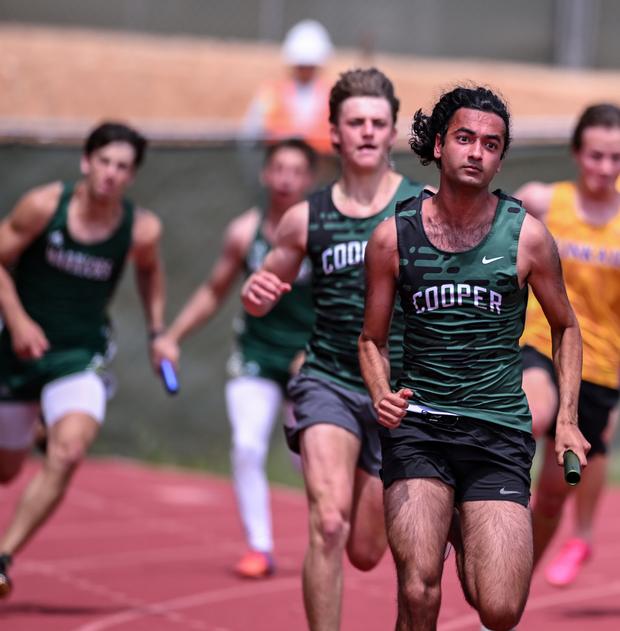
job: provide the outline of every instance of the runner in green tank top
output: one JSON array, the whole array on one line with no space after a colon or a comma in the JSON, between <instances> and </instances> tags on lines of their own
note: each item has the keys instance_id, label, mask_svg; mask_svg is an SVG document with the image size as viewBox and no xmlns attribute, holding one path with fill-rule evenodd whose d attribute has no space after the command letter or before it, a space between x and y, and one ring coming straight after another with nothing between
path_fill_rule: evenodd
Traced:
<instances>
[{"instance_id":1,"label":"runner in green tank top","mask_svg":"<svg viewBox=\"0 0 620 631\"><path fill-rule=\"evenodd\" d=\"M392 170L388 156L396 137L396 120L399 104L389 79L376 69L344 72L330 92L330 119L333 143L340 157L342 175L338 181L291 209L284 217L277 232L275 246L261 269L247 280L241 293L246 310L254 316L265 316L288 291L306 254L312 260L314 304L317 316L306 362L300 374L289 383L289 393L294 403L295 424L286 428L289 446L302 454L304 480L309 504L309 545L304 564L303 590L309 629L334 630L339 629L342 582L342 556L345 549L353 565L367 571L378 563L386 548L379 470L380 452L375 413L363 388L356 356L356 342L362 323L364 282L363 261L366 243L374 227L391 216L399 199L422 189Z\"/></svg>"},{"instance_id":2,"label":"runner in green tank top","mask_svg":"<svg viewBox=\"0 0 620 631\"><path fill-rule=\"evenodd\" d=\"M238 507L245 530L249 550L242 556L235 569L242 576L261 578L274 572L272 532L268 483L265 466L271 433L285 394L286 383L297 368L311 332L314 319L310 282L310 266L307 260L302 266L290 293L267 318L255 318L245 313L236 322L236 347L229 361L230 379L226 387L227 411L232 430L231 464ZM318 158L308 143L295 139L278 141L267 149L261 179L268 193L268 206L265 213L253 207L231 222L224 239L223 250L208 279L193 294L169 328L155 343L156 356L178 363L181 341L216 313L241 273L249 274L258 269L271 247L276 227L285 211L303 198L313 183ZM291 414L288 403L285 408L286 417Z\"/></svg>"},{"instance_id":3,"label":"runner in green tank top","mask_svg":"<svg viewBox=\"0 0 620 631\"><path fill-rule=\"evenodd\" d=\"M565 289L556 249L544 224L526 214L518 201L488 188L510 143L510 123L506 104L489 89L459 87L442 95L429 117L418 111L413 119L411 147L425 165L434 161L440 169L440 188L435 195L425 193L398 206L396 217L378 226L367 247L367 295L363 330L359 341L361 370L378 414L381 431L386 524L398 576L398 631L435 629L440 605L444 552L456 506L462 528L452 528L460 579L468 602L476 608L485 627L511 629L518 623L526 602L532 571L532 531L529 504L530 469L535 446L531 433L529 411L521 386L519 339L522 331L528 283L542 304L553 332L561 394L556 452L560 463L566 450L571 448L584 464L588 445L577 427L576 403L581 365L581 338ZM404 362L396 393L391 390L388 354L388 331L396 292L405 311Z\"/></svg>"},{"instance_id":4,"label":"runner in green tank top","mask_svg":"<svg viewBox=\"0 0 620 631\"><path fill-rule=\"evenodd\" d=\"M52 183L27 192L0 227L0 307L5 326L0 336L0 482L8 483L18 474L33 442L35 426L40 413L46 426L47 448L44 464L25 491L7 530L0 536L0 597L9 593L11 586L7 571L10 560L57 507L72 476L96 436L105 414L105 386L100 374L108 353L108 324L107 309L127 259L131 256L136 267L139 289L149 332L160 331L163 324L163 273L159 255L160 223L152 212L137 208L123 197L143 159L147 141L133 129L116 123L105 123L93 130L86 140L81 163L83 178L75 185ZM5 270L7 266L15 267L12 276Z\"/></svg>"}]
</instances>

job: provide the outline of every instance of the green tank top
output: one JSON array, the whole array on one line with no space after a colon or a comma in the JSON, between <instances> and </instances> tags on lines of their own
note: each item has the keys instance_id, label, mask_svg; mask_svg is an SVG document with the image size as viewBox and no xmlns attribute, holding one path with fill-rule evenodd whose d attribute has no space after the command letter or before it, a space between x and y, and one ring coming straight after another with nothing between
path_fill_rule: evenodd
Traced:
<instances>
[{"instance_id":1,"label":"green tank top","mask_svg":"<svg viewBox=\"0 0 620 631\"><path fill-rule=\"evenodd\" d=\"M309 218L307 251L312 264L314 306L317 318L309 346L309 350L303 372L333 381L355 391L365 392L365 386L361 377L358 358L357 341L362 328L365 291L364 272L364 255L367 242L376 226L382 221L394 214L396 202L420 193L423 186L404 177L395 194L385 208L371 217L361 218L348 217L340 212L333 203L331 185L309 196ZM391 335L393 352L391 356L392 377L401 371L403 316L396 313L393 319Z\"/></svg>"},{"instance_id":2,"label":"green tank top","mask_svg":"<svg viewBox=\"0 0 620 631\"><path fill-rule=\"evenodd\" d=\"M523 330L528 287L519 288L516 266L519 237L525 213L519 201L498 190L494 192L498 199L495 217L489 232L479 245L465 252L451 253L440 251L431 244L424 231L421 214L422 200L433 194L428 192L399 204L396 213L396 221L400 266L399 286L400 300L405 314L404 365L398 386L413 390L412 402L438 410L463 415L525 431L531 432L531 418L526 398L521 386L522 375L519 339Z\"/></svg>"},{"instance_id":3,"label":"green tank top","mask_svg":"<svg viewBox=\"0 0 620 631\"><path fill-rule=\"evenodd\" d=\"M107 320L106 310L122 271L131 244L134 209L131 202L123 200L123 215L118 229L108 238L103 241L91 244L83 244L73 239L69 232L67 222L68 207L74 191L74 184L65 184L56 211L47 227L23 253L14 269L14 280L19 297L26 311L43 329L54 350L78 347L85 347L101 353L105 348L107 337Z\"/></svg>"},{"instance_id":4,"label":"green tank top","mask_svg":"<svg viewBox=\"0 0 620 631\"><path fill-rule=\"evenodd\" d=\"M242 319L237 323L238 335L238 345L242 351L251 351L253 355L264 354L266 360L278 359L278 363L288 364L299 351L304 349L311 333L315 318L312 304L311 281L311 267L308 260L304 259L297 278L293 284L291 291L283 295L274 308L264 317L254 317L244 312ZM262 234L262 226L259 226L245 259L246 276L259 269L271 247Z\"/></svg>"}]
</instances>

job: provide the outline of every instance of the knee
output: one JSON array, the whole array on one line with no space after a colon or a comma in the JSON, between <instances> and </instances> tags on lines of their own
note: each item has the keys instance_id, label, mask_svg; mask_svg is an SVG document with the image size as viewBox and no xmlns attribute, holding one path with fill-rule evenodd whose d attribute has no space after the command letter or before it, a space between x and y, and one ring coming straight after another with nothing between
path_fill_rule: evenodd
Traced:
<instances>
[{"instance_id":1,"label":"knee","mask_svg":"<svg viewBox=\"0 0 620 631\"><path fill-rule=\"evenodd\" d=\"M441 595L441 579L440 575L428 574L424 575L418 572L414 576L410 576L406 581L399 580L399 600L406 605L410 611L420 610L422 608L432 608L438 605Z\"/></svg>"},{"instance_id":2,"label":"knee","mask_svg":"<svg viewBox=\"0 0 620 631\"><path fill-rule=\"evenodd\" d=\"M357 569L364 572L372 570L380 561L384 554L388 543L384 540L375 540L371 541L367 540L360 542L355 541L351 538L348 543L347 548L347 555L352 565Z\"/></svg>"},{"instance_id":3,"label":"knee","mask_svg":"<svg viewBox=\"0 0 620 631\"><path fill-rule=\"evenodd\" d=\"M251 465L262 465L266 456L266 451L259 445L255 442L235 440L232 446L232 457L234 464L238 466Z\"/></svg>"},{"instance_id":4,"label":"knee","mask_svg":"<svg viewBox=\"0 0 620 631\"><path fill-rule=\"evenodd\" d=\"M495 603L492 605L481 605L479 611L480 619L485 628L495 631L511 631L516 627L520 620L524 608L519 604L515 605L514 603L507 602L502 604Z\"/></svg>"},{"instance_id":5,"label":"knee","mask_svg":"<svg viewBox=\"0 0 620 631\"><path fill-rule=\"evenodd\" d=\"M86 456L87 446L81 440L62 439L49 442L46 460L47 467L60 473L68 473L76 469Z\"/></svg>"},{"instance_id":6,"label":"knee","mask_svg":"<svg viewBox=\"0 0 620 631\"><path fill-rule=\"evenodd\" d=\"M318 515L311 517L311 544L318 546L325 552L330 553L342 553L350 531L350 525L341 512L335 509L323 511Z\"/></svg>"}]
</instances>

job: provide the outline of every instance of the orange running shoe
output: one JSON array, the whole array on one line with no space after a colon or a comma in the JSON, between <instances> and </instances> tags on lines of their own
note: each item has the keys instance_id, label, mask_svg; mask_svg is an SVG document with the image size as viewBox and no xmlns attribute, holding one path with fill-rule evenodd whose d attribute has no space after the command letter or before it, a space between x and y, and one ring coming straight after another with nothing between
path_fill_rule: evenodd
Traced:
<instances>
[{"instance_id":1,"label":"orange running shoe","mask_svg":"<svg viewBox=\"0 0 620 631\"><path fill-rule=\"evenodd\" d=\"M591 556L591 547L585 540L574 538L566 542L555 559L550 563L545 572L545 579L552 585L561 587L566 586L573 582L577 576L582 566Z\"/></svg>"},{"instance_id":2,"label":"orange running shoe","mask_svg":"<svg viewBox=\"0 0 620 631\"><path fill-rule=\"evenodd\" d=\"M235 567L235 572L240 576L244 578L251 578L256 579L265 578L272 575L275 570L275 566L271 553L252 550L245 554L240 560Z\"/></svg>"}]
</instances>

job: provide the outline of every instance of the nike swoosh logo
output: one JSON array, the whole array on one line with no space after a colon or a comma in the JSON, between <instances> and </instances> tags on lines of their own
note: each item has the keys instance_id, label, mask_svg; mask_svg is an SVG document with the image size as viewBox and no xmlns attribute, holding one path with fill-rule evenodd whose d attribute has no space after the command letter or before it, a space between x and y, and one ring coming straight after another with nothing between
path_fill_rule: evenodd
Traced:
<instances>
[{"instance_id":1,"label":"nike swoosh logo","mask_svg":"<svg viewBox=\"0 0 620 631\"><path fill-rule=\"evenodd\" d=\"M505 489L505 487L502 487L499 492L501 496L502 495L507 495L516 494L520 494L520 492L516 491L510 491Z\"/></svg>"},{"instance_id":2,"label":"nike swoosh logo","mask_svg":"<svg viewBox=\"0 0 620 631\"><path fill-rule=\"evenodd\" d=\"M487 258L485 255L482 260L482 263L486 265L487 264L494 262L503 258L505 257L503 256L495 257L491 258Z\"/></svg>"}]
</instances>

